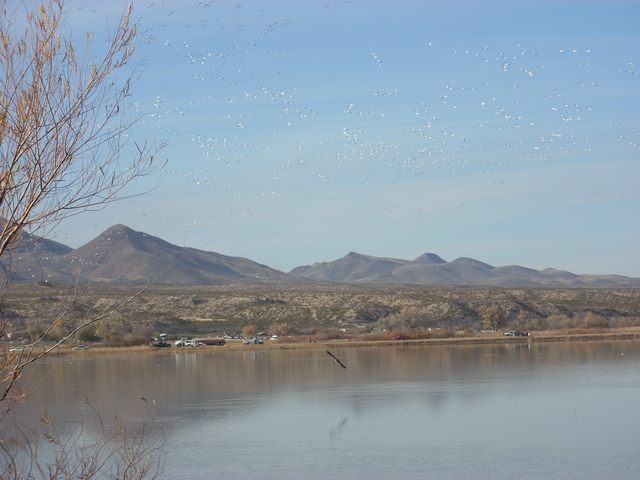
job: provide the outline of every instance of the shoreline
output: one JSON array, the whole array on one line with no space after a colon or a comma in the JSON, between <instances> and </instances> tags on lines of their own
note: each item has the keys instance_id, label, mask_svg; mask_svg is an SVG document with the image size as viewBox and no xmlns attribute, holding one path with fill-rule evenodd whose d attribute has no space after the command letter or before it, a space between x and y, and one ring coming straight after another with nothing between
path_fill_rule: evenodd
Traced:
<instances>
[{"instance_id":1,"label":"shoreline","mask_svg":"<svg viewBox=\"0 0 640 480\"><path fill-rule=\"evenodd\" d=\"M68 356L72 355L87 356L103 356L121 355L125 356L146 355L163 355L181 353L208 353L246 350L270 350L336 348L400 346L409 347L414 346L508 344L602 341L623 340L640 340L640 326L629 330L614 332L575 334L556 333L540 334L524 337L489 336L444 338L439 339L379 340L357 340L345 339L310 342L289 343L269 340L265 340L265 344L243 344L242 340L227 340L226 344L221 346L181 347L157 348L146 345L130 347L107 347L97 346L84 350L72 350L72 345L66 345L50 353L51 356Z\"/></svg>"},{"instance_id":2,"label":"shoreline","mask_svg":"<svg viewBox=\"0 0 640 480\"><path fill-rule=\"evenodd\" d=\"M412 339L399 341L391 340L362 341L354 340L337 340L309 343L278 343L258 345L225 345L229 350L242 349L284 349L337 347L350 347L403 346L434 345L516 344L584 341L627 340L640 340L640 332L616 332L614 333L590 334L557 334L540 336L520 337L483 337L428 339Z\"/></svg>"}]
</instances>

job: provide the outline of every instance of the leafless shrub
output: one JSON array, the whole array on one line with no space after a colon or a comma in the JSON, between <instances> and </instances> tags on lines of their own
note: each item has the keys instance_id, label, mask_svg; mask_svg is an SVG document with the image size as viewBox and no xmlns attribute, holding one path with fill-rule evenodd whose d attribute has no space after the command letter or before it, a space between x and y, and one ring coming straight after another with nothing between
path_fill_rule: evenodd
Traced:
<instances>
[{"instance_id":1,"label":"leafless shrub","mask_svg":"<svg viewBox=\"0 0 640 480\"><path fill-rule=\"evenodd\" d=\"M402 330L407 330L416 329L427 326L431 320L430 316L426 310L422 308L412 306L403 308L400 312L389 315L379 319L376 323L376 326L380 329L385 329L389 330L393 329Z\"/></svg>"},{"instance_id":2,"label":"leafless shrub","mask_svg":"<svg viewBox=\"0 0 640 480\"><path fill-rule=\"evenodd\" d=\"M494 305L495 306L484 307L480 307L479 314L485 324L489 327L495 331L502 327L506 324L507 316L507 312L504 308L500 306Z\"/></svg>"},{"instance_id":3,"label":"leafless shrub","mask_svg":"<svg viewBox=\"0 0 640 480\"><path fill-rule=\"evenodd\" d=\"M640 325L640 317L615 317L610 319L609 328L623 328L634 327Z\"/></svg>"},{"instance_id":4,"label":"leafless shrub","mask_svg":"<svg viewBox=\"0 0 640 480\"><path fill-rule=\"evenodd\" d=\"M114 334L109 336L103 341L102 345L106 347L129 347L143 345L149 343L149 337L143 337L132 335L119 336L119 335Z\"/></svg>"},{"instance_id":5,"label":"leafless shrub","mask_svg":"<svg viewBox=\"0 0 640 480\"><path fill-rule=\"evenodd\" d=\"M259 327L255 325L248 325L242 328L242 332L243 336L248 338L253 337L259 332Z\"/></svg>"},{"instance_id":6,"label":"leafless shrub","mask_svg":"<svg viewBox=\"0 0 640 480\"><path fill-rule=\"evenodd\" d=\"M311 337L313 341L323 341L336 340L345 337L345 333L336 328L323 328L321 329L316 329L315 333Z\"/></svg>"},{"instance_id":7,"label":"leafless shrub","mask_svg":"<svg viewBox=\"0 0 640 480\"><path fill-rule=\"evenodd\" d=\"M598 315L592 312L586 312L582 317L580 321L581 324L588 328L606 329L609 326L610 320L606 317Z\"/></svg>"},{"instance_id":8,"label":"leafless shrub","mask_svg":"<svg viewBox=\"0 0 640 480\"><path fill-rule=\"evenodd\" d=\"M43 238L64 219L88 210L99 209L116 200L124 187L136 178L156 171L155 145L130 141L128 132L137 120L128 113L128 100L134 72L129 71L123 81L115 82L113 76L127 65L133 53L136 28L131 21L132 6L128 6L106 43L102 58L91 51L92 37L88 34L85 49L79 48L61 34L65 23L65 0L44 0L42 5L29 10L31 3L0 0L0 271L0 299L4 300L16 271L15 252L29 248L36 240L35 234ZM9 439L0 431L1 478L35 478L154 478L156 465L146 462L157 449L139 440L145 438L144 431L129 435L130 429L119 423L119 437L105 434L93 446L80 443L84 435L65 439L57 436L50 419L46 416L42 422L51 430L34 443ZM57 313L50 317L39 313L32 329L32 344L22 352L3 356L0 360L0 423L11 423L13 407L28 396L21 378L30 365L54 351L84 328L107 318L142 294L149 285L99 312L79 302L86 288L77 284L69 303L56 302ZM7 317L0 315L0 337L8 332ZM39 452L49 452L54 460L43 462ZM18 463L22 456L31 460L30 464ZM18 432L23 427L14 423Z\"/></svg>"},{"instance_id":9,"label":"leafless shrub","mask_svg":"<svg viewBox=\"0 0 640 480\"><path fill-rule=\"evenodd\" d=\"M132 480L155 479L160 477L164 466L163 459L165 441L162 432L154 435L149 431L153 421L153 403L143 399L147 407L147 413L141 424L135 425L126 419L118 418L107 422L103 414L95 404L87 401L90 418L80 413L71 433L60 434L54 421L46 412L35 425L12 424L13 430L0 445L0 479L27 480L38 478L54 480L79 479L95 479ZM97 425L97 431L90 431L88 424Z\"/></svg>"},{"instance_id":10,"label":"leafless shrub","mask_svg":"<svg viewBox=\"0 0 640 480\"><path fill-rule=\"evenodd\" d=\"M392 340L393 338L402 334L401 330L393 330L389 331L374 332L363 335L361 338L364 341L385 341Z\"/></svg>"},{"instance_id":11,"label":"leafless shrub","mask_svg":"<svg viewBox=\"0 0 640 480\"><path fill-rule=\"evenodd\" d=\"M466 327L459 334L461 337L468 338L475 336L475 332L472 328Z\"/></svg>"},{"instance_id":12,"label":"leafless shrub","mask_svg":"<svg viewBox=\"0 0 640 480\"><path fill-rule=\"evenodd\" d=\"M276 323L271 325L269 329L269 334L273 336L274 335L281 337L287 336L296 335L300 333L300 329L296 326L285 323Z\"/></svg>"},{"instance_id":13,"label":"leafless shrub","mask_svg":"<svg viewBox=\"0 0 640 480\"><path fill-rule=\"evenodd\" d=\"M431 331L431 338L440 339L448 338L452 338L455 337L455 332L453 328L443 328L439 329L435 329Z\"/></svg>"},{"instance_id":14,"label":"leafless shrub","mask_svg":"<svg viewBox=\"0 0 640 480\"><path fill-rule=\"evenodd\" d=\"M561 314L557 315L552 315L547 317L546 322L549 329L557 330L562 329L575 328L575 323L573 319L567 315Z\"/></svg>"}]
</instances>

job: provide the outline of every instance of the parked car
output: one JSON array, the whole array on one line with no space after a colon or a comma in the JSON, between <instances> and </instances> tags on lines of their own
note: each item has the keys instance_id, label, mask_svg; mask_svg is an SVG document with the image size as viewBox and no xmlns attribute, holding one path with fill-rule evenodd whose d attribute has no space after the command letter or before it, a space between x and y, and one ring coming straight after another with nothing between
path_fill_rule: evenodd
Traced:
<instances>
[{"instance_id":1,"label":"parked car","mask_svg":"<svg viewBox=\"0 0 640 480\"><path fill-rule=\"evenodd\" d=\"M529 333L527 332L521 332L514 330L507 332L503 335L508 336L529 336Z\"/></svg>"},{"instance_id":2,"label":"parked car","mask_svg":"<svg viewBox=\"0 0 640 480\"><path fill-rule=\"evenodd\" d=\"M243 344L263 344L263 340L258 338L254 338L249 340L244 340Z\"/></svg>"},{"instance_id":3,"label":"parked car","mask_svg":"<svg viewBox=\"0 0 640 480\"><path fill-rule=\"evenodd\" d=\"M402 340L402 341L410 339L409 338L409 336L405 335L401 335L393 338L393 340Z\"/></svg>"},{"instance_id":4,"label":"parked car","mask_svg":"<svg viewBox=\"0 0 640 480\"><path fill-rule=\"evenodd\" d=\"M184 337L179 340L175 341L175 345L178 347L187 346L194 347L198 347L204 345L203 343L195 340L188 340L188 339Z\"/></svg>"},{"instance_id":5,"label":"parked car","mask_svg":"<svg viewBox=\"0 0 640 480\"><path fill-rule=\"evenodd\" d=\"M167 342L163 341L157 341L155 342L151 342L150 345L152 347L167 348L171 347L171 344Z\"/></svg>"}]
</instances>

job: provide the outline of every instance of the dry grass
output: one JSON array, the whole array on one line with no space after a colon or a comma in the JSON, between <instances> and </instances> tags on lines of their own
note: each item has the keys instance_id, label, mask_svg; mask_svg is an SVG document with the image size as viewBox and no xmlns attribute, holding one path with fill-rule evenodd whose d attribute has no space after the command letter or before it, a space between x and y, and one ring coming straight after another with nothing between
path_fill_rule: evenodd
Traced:
<instances>
[{"instance_id":1,"label":"dry grass","mask_svg":"<svg viewBox=\"0 0 640 480\"><path fill-rule=\"evenodd\" d=\"M384 335L363 335L337 339L317 340L307 336L297 336L266 341L261 345L246 345L240 340L230 340L223 346L203 346L195 348L187 347L155 348L147 346L121 347L104 347L92 344L89 350L73 350L71 345L63 345L52 354L58 356L71 356L90 357L115 355L129 357L145 355L174 355L180 353L210 353L239 350L271 350L313 348L325 348L333 346L352 347L368 347L398 345L406 346L456 344L492 344L540 342L621 340L640 340L640 326L601 332L594 331L584 332L580 329L573 331L562 330L551 332L536 333L529 337L508 337L496 332L476 332L474 336L469 336L460 331L456 335L437 338L431 335L419 336L400 341L392 340L391 331Z\"/></svg>"}]
</instances>

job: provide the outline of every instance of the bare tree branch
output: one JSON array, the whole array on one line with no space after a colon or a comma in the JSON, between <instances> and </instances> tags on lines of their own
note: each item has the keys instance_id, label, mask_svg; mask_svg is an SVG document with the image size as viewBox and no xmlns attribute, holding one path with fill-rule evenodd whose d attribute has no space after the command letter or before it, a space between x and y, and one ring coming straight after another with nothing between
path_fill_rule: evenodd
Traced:
<instances>
[{"instance_id":1,"label":"bare tree branch","mask_svg":"<svg viewBox=\"0 0 640 480\"><path fill-rule=\"evenodd\" d=\"M151 175L163 166L154 159L162 144L132 141L129 133L138 120L131 112L128 103L132 83L137 73L129 64L133 54L136 28L131 19L132 5L127 6L101 53L97 54L92 50L93 36L88 32L85 45L79 49L63 32L67 19L65 11L66 0L42 0L42 5L29 7L29 2L0 1L0 275L0 301L4 298L15 273L11 251L25 247L30 235L37 234L44 238L58 223L71 216L90 210L100 209L122 197L124 188L138 177ZM90 448L79 444L80 434L64 443L52 432L47 438L59 448L54 464L37 463L37 448L31 450L31 464L21 469L16 462L15 450L6 442L0 424L0 478L32 478L35 474L47 478L93 478L116 457L114 478L149 478L158 474L157 463L153 462L157 448L128 435L124 423L119 422L119 443L113 443L108 435ZM83 329L110 316L143 294L158 276L154 272L147 284L103 313L89 312L66 333L58 344L44 343L45 338L67 318L87 287L76 284L74 297L57 317L46 320L40 334L26 350L0 356L0 422L10 418L13 407L28 396L24 388L27 367L46 356ZM7 331L7 322L0 303L0 336ZM32 449L28 443L17 448Z\"/></svg>"}]
</instances>

